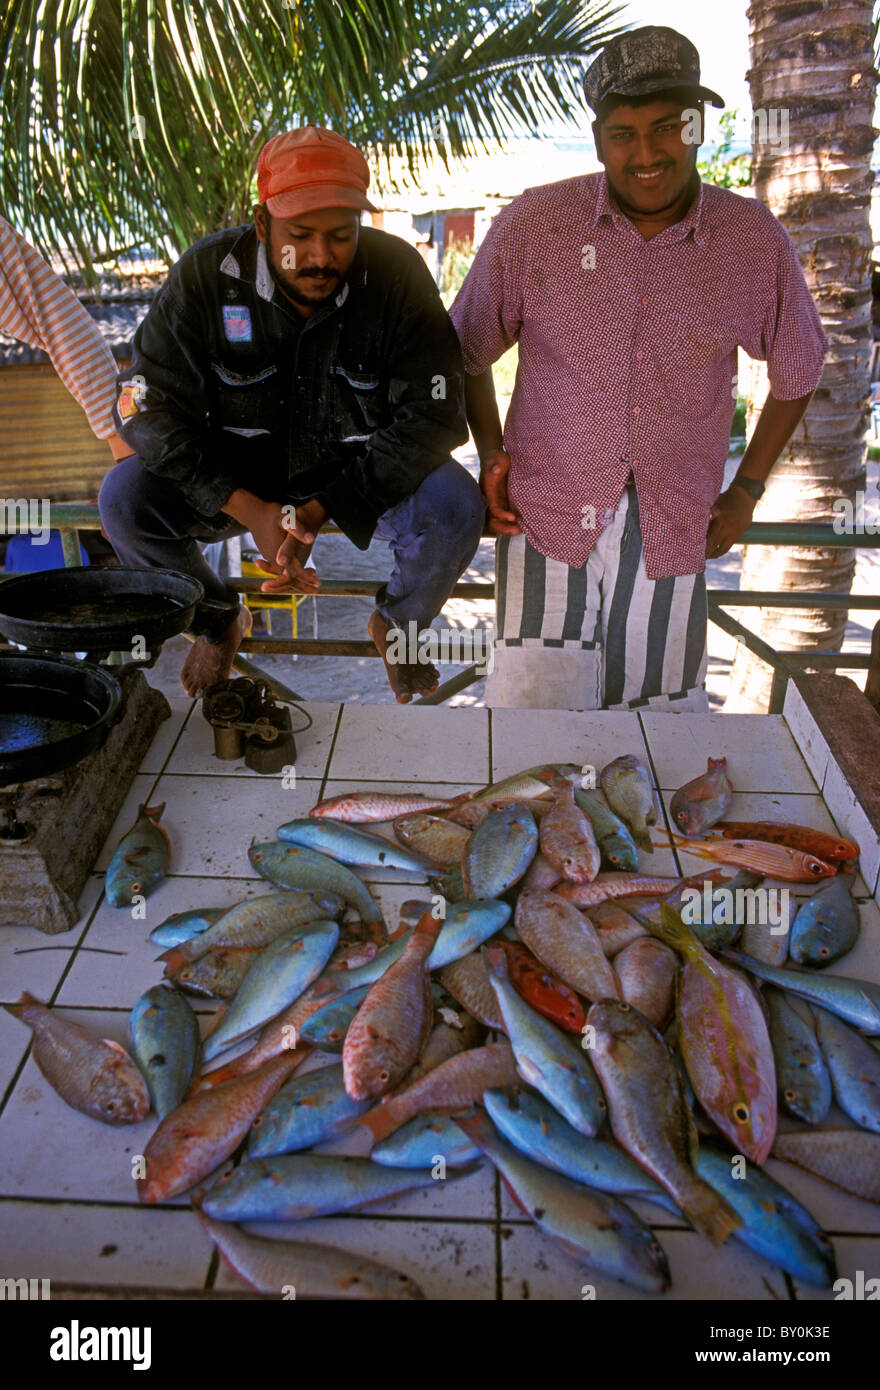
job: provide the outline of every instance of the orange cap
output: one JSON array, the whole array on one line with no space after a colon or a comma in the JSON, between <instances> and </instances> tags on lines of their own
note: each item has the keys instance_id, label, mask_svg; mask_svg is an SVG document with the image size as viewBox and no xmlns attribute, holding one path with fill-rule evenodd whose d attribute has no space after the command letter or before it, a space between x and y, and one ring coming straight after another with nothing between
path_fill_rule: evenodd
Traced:
<instances>
[{"instance_id":1,"label":"orange cap","mask_svg":"<svg viewBox=\"0 0 880 1390\"><path fill-rule=\"evenodd\" d=\"M327 129L309 125L275 136L265 144L260 153L257 165L258 198L273 217L289 217L299 213L334 207L348 207L371 211L377 211L365 196L371 175L366 160L356 147L339 135Z\"/></svg>"}]
</instances>

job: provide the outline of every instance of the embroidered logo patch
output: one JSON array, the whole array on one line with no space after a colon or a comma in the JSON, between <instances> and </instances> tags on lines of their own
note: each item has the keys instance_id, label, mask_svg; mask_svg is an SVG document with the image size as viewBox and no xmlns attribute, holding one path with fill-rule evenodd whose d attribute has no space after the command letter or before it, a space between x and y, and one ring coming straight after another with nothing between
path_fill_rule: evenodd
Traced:
<instances>
[{"instance_id":1,"label":"embroidered logo patch","mask_svg":"<svg viewBox=\"0 0 880 1390\"><path fill-rule=\"evenodd\" d=\"M120 392L117 403L118 414L123 421L130 418L139 412L138 397L140 393L137 388L129 384L123 386Z\"/></svg>"},{"instance_id":2,"label":"embroidered logo patch","mask_svg":"<svg viewBox=\"0 0 880 1390\"><path fill-rule=\"evenodd\" d=\"M235 341L248 342L252 341L252 325L249 307L237 305L227 305L222 307L225 335L228 341Z\"/></svg>"}]
</instances>

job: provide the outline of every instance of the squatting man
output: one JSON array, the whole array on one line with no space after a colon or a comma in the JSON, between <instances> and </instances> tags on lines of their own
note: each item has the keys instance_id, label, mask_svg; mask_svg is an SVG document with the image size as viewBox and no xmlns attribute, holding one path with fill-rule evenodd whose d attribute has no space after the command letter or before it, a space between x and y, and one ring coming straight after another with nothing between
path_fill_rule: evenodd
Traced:
<instances>
[{"instance_id":1,"label":"squatting man","mask_svg":"<svg viewBox=\"0 0 880 1390\"><path fill-rule=\"evenodd\" d=\"M380 588L368 628L399 703L437 689L439 673L410 650L402 663L393 635L413 624L425 628L440 611L479 544L486 506L476 482L450 453L467 440L461 354L456 335L429 272L415 249L397 237L360 224L370 177L366 161L354 146L329 130L308 126L273 137L259 154L254 223L211 235L190 248L173 268L135 337L131 366L119 376L115 409L120 433L135 452L107 474L98 499L104 528L122 564L178 569L199 578L206 592L190 631L197 636L180 678L193 697L227 676L251 620L235 593L211 570L198 544L252 532L270 577L262 590L315 595L321 582L307 562L318 531L330 518L364 551L373 537L388 541L394 558L391 578Z\"/></svg>"}]
</instances>

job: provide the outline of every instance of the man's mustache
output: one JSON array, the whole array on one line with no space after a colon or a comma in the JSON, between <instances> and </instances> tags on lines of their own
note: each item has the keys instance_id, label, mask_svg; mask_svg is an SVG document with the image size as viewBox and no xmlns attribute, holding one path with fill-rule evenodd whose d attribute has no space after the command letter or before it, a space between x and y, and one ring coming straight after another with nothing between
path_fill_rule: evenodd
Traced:
<instances>
[{"instance_id":1,"label":"man's mustache","mask_svg":"<svg viewBox=\"0 0 880 1390\"><path fill-rule=\"evenodd\" d=\"M299 278L323 278L336 277L337 273L333 268L307 268L298 272Z\"/></svg>"}]
</instances>

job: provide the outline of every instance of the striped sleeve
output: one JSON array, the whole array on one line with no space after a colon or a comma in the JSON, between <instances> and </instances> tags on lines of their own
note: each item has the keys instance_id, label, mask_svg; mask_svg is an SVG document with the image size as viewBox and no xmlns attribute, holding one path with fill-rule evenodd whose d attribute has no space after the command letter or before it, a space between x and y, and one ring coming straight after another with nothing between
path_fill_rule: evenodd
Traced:
<instances>
[{"instance_id":1,"label":"striped sleeve","mask_svg":"<svg viewBox=\"0 0 880 1390\"><path fill-rule=\"evenodd\" d=\"M0 329L32 347L46 352L61 380L83 409L93 432L99 439L107 439L117 431L111 412L115 397L116 363L96 324L74 294L30 245L0 217Z\"/></svg>"}]
</instances>

